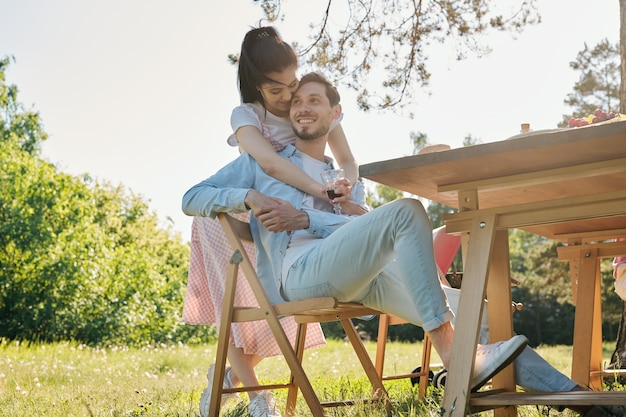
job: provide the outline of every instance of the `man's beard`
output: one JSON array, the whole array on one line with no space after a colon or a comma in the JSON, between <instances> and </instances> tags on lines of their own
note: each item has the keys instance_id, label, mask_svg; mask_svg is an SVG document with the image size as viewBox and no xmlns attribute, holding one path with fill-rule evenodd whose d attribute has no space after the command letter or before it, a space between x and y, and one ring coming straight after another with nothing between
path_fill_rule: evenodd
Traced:
<instances>
[{"instance_id":1,"label":"man's beard","mask_svg":"<svg viewBox=\"0 0 626 417\"><path fill-rule=\"evenodd\" d=\"M330 126L324 125L317 128L319 129L313 130L303 129L299 132L296 127L292 126L293 131L298 138L302 140L312 140L317 139L327 134L330 130Z\"/></svg>"}]
</instances>

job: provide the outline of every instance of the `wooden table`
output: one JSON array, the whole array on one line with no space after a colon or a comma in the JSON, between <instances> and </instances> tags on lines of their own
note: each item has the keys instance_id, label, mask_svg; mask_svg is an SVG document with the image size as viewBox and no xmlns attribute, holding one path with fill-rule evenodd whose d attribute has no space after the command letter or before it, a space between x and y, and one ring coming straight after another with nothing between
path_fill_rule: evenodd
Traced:
<instances>
[{"instance_id":1,"label":"wooden table","mask_svg":"<svg viewBox=\"0 0 626 417\"><path fill-rule=\"evenodd\" d=\"M452 354L443 405L446 415L462 415L475 410L521 404L513 400L509 391L498 403L497 396L467 396L475 351L466 347L477 345L482 301L485 295L489 301L489 318L492 340L508 339L512 334L508 229L518 228L567 243L585 245L600 239L604 240L626 235L626 120L581 128L533 132L496 142L406 157L363 165L360 170L362 177L459 209L458 213L446 216L447 233L462 234L464 243L464 282L459 304ZM589 267L577 270L579 283L586 274L594 277L584 279L584 291L577 291L576 304L573 375L578 376L587 372L593 355L592 340L598 341L598 329L593 327L599 307L599 295L593 291L599 283ZM582 403L596 402L626 404L626 393L620 392L583 395ZM515 391L513 369L507 369L494 378L493 388ZM555 396L535 396L525 396L534 404L549 404ZM498 415L515 415L515 407L496 410ZM584 264L586 249L570 258Z\"/></svg>"}]
</instances>

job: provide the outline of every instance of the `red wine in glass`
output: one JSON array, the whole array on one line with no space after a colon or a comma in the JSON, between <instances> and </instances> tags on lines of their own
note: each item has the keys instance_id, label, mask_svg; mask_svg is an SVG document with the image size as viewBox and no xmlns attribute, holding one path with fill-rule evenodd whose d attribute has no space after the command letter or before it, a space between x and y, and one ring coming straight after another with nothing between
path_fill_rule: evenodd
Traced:
<instances>
[{"instance_id":1,"label":"red wine in glass","mask_svg":"<svg viewBox=\"0 0 626 417\"><path fill-rule=\"evenodd\" d=\"M333 190L337 181L345 178L345 175L343 169L331 169L322 172L321 175L322 181L325 187L328 197L332 200L339 197L343 196L343 194L337 193ZM341 208L340 204L333 204L333 210L335 214L341 214Z\"/></svg>"},{"instance_id":2,"label":"red wine in glass","mask_svg":"<svg viewBox=\"0 0 626 417\"><path fill-rule=\"evenodd\" d=\"M326 192L329 198L330 199L332 200L339 197L341 197L344 195L341 193L337 193L332 189L328 190L326 190Z\"/></svg>"}]
</instances>

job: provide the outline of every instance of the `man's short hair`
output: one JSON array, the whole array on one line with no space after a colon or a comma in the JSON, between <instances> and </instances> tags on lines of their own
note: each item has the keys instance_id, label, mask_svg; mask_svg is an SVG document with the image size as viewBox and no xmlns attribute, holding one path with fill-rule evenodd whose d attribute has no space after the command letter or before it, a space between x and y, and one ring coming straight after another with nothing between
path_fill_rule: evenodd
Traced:
<instances>
[{"instance_id":1,"label":"man's short hair","mask_svg":"<svg viewBox=\"0 0 626 417\"><path fill-rule=\"evenodd\" d=\"M299 86L312 82L316 82L321 84L325 86L326 94L332 107L340 103L340 94L334 86L325 76L320 73L316 72L312 72L306 74L300 79Z\"/></svg>"}]
</instances>

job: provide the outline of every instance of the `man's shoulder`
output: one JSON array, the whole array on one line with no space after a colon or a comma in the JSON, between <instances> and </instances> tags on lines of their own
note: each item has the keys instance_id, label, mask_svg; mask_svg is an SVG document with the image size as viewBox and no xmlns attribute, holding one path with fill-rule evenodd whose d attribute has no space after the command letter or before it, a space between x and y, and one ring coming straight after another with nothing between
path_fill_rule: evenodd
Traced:
<instances>
[{"instance_id":1,"label":"man's shoulder","mask_svg":"<svg viewBox=\"0 0 626 417\"><path fill-rule=\"evenodd\" d=\"M299 154L300 151L293 145L291 144L287 144L284 149L278 152L278 154L286 158L290 158L294 156Z\"/></svg>"},{"instance_id":2,"label":"man's shoulder","mask_svg":"<svg viewBox=\"0 0 626 417\"><path fill-rule=\"evenodd\" d=\"M227 164L224 168L241 170L244 169L251 169L253 170L260 166L257 162L251 155L246 152L242 152L239 156Z\"/></svg>"}]
</instances>

